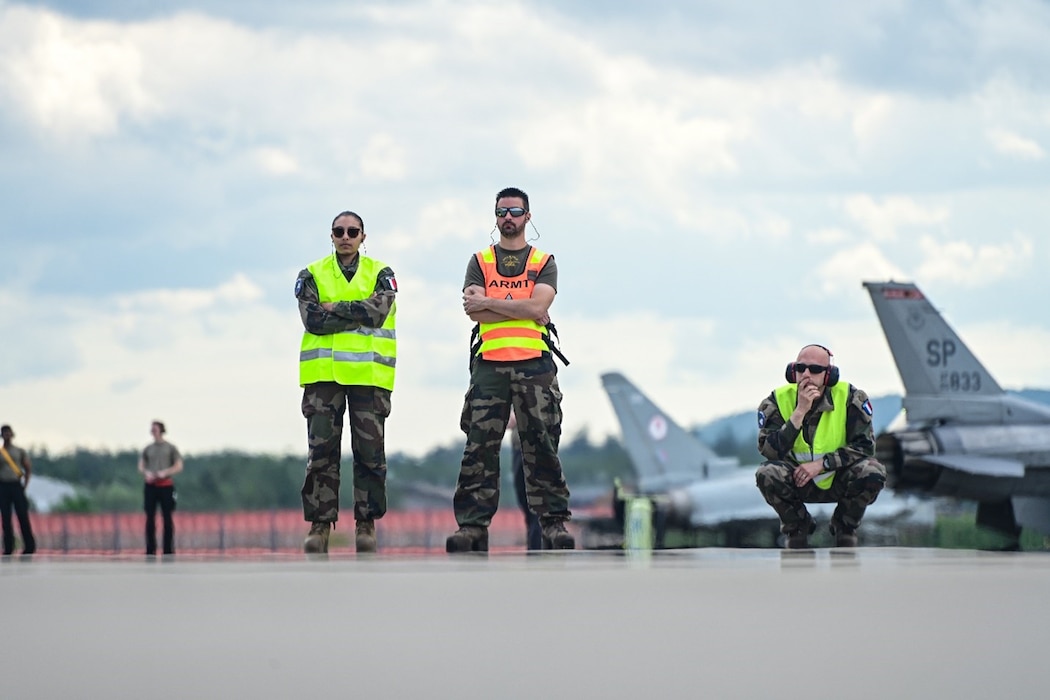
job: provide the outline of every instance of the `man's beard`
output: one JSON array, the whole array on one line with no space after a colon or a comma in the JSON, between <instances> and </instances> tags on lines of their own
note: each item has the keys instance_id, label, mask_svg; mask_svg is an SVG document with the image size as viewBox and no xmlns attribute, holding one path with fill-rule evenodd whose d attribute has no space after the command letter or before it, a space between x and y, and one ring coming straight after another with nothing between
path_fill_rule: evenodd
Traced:
<instances>
[{"instance_id":1,"label":"man's beard","mask_svg":"<svg viewBox=\"0 0 1050 700\"><path fill-rule=\"evenodd\" d=\"M521 235L523 231L523 227L519 227L513 222L505 222L500 228L501 233L504 237L511 238L517 237Z\"/></svg>"}]
</instances>

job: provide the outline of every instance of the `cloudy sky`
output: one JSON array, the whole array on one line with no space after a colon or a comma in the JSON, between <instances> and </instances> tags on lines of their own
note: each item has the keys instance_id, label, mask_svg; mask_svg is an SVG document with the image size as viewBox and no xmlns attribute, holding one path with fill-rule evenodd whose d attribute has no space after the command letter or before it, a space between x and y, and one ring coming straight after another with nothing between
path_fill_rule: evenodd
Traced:
<instances>
[{"instance_id":1,"label":"cloudy sky","mask_svg":"<svg viewBox=\"0 0 1050 700\"><path fill-rule=\"evenodd\" d=\"M491 240L495 191L512 184L529 192L540 245L559 261L559 295L552 309L571 366L561 371L567 436L586 429L595 440L618 431L599 374L621 370L685 425L752 408L782 379L783 366L808 341L831 346L845 377L875 396L902 390L862 280L915 280L1007 388L1050 387L1050 322L1046 278L1050 255L1050 5L1035 0L981 1L759 2L386 2L80 1L0 4L0 421L14 424L21 443L60 452L76 446L118 449L146 444L150 419L160 417L184 453L229 448L261 452L306 452L296 365L301 329L292 287L299 268L329 252L328 228L335 213L350 207L366 220L368 253L392 265L399 281L399 366L387 450L416 454L457 441L470 323L462 314L459 294L468 257Z\"/></svg>"}]
</instances>

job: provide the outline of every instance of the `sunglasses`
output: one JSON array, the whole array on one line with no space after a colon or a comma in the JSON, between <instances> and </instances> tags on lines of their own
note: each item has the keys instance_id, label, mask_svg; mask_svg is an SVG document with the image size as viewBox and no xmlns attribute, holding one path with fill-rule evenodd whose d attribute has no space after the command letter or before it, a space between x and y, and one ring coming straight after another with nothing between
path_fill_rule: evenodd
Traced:
<instances>
[{"instance_id":1,"label":"sunglasses","mask_svg":"<svg viewBox=\"0 0 1050 700\"><path fill-rule=\"evenodd\" d=\"M332 227L332 236L336 238L343 238L346 234L352 239L357 237L360 233L361 229L357 227Z\"/></svg>"},{"instance_id":2,"label":"sunglasses","mask_svg":"<svg viewBox=\"0 0 1050 700\"><path fill-rule=\"evenodd\" d=\"M495 210L495 214L497 218L504 218L508 213L513 217L519 217L524 215L527 210L521 207L497 207Z\"/></svg>"},{"instance_id":3,"label":"sunglasses","mask_svg":"<svg viewBox=\"0 0 1050 700\"><path fill-rule=\"evenodd\" d=\"M827 371L830 367L816 364L796 363L793 366L793 371L797 374L801 374L808 369L812 375L817 375Z\"/></svg>"}]
</instances>

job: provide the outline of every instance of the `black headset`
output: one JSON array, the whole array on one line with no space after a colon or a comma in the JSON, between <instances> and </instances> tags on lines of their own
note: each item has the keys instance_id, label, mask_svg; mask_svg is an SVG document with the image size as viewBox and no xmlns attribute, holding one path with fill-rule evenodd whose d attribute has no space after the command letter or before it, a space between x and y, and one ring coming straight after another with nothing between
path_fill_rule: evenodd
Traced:
<instances>
[{"instance_id":1,"label":"black headset","mask_svg":"<svg viewBox=\"0 0 1050 700\"><path fill-rule=\"evenodd\" d=\"M829 354L829 367L827 371L827 376L826 387L834 386L839 381L840 375L839 369L834 363L834 355L829 349L820 344L812 343L803 347L817 347L822 349ZM790 383L797 383L797 376L795 370L795 366L796 362L792 362L787 365L785 372L785 378Z\"/></svg>"}]
</instances>

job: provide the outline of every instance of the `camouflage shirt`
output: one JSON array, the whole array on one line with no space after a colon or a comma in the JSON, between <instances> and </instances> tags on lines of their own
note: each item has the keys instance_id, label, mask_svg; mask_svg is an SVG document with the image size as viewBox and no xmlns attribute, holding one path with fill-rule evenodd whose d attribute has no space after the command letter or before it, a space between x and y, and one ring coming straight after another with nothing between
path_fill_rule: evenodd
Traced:
<instances>
[{"instance_id":1,"label":"camouflage shirt","mask_svg":"<svg viewBox=\"0 0 1050 700\"><path fill-rule=\"evenodd\" d=\"M874 457L875 442L872 421L872 406L864 391L849 384L849 403L846 414L846 445L829 454L825 462L825 468L830 471L850 466L864 459ZM766 459L796 462L792 453L799 432L791 422L782 417L774 391L760 405L758 411L758 449ZM822 412L832 411L834 407L829 390L825 392L820 403L812 408L803 419L801 431L807 442L812 444Z\"/></svg>"},{"instance_id":2,"label":"camouflage shirt","mask_svg":"<svg viewBox=\"0 0 1050 700\"><path fill-rule=\"evenodd\" d=\"M382 326L394 304L397 286L392 268L384 267L378 274L373 294L366 299L336 302L332 310L328 311L321 306L317 284L308 268L299 272L295 287L302 323L307 332L317 335L325 335L354 329L361 326L377 328ZM358 269L359 255L348 266L339 262L340 268L348 281L352 280Z\"/></svg>"}]
</instances>

